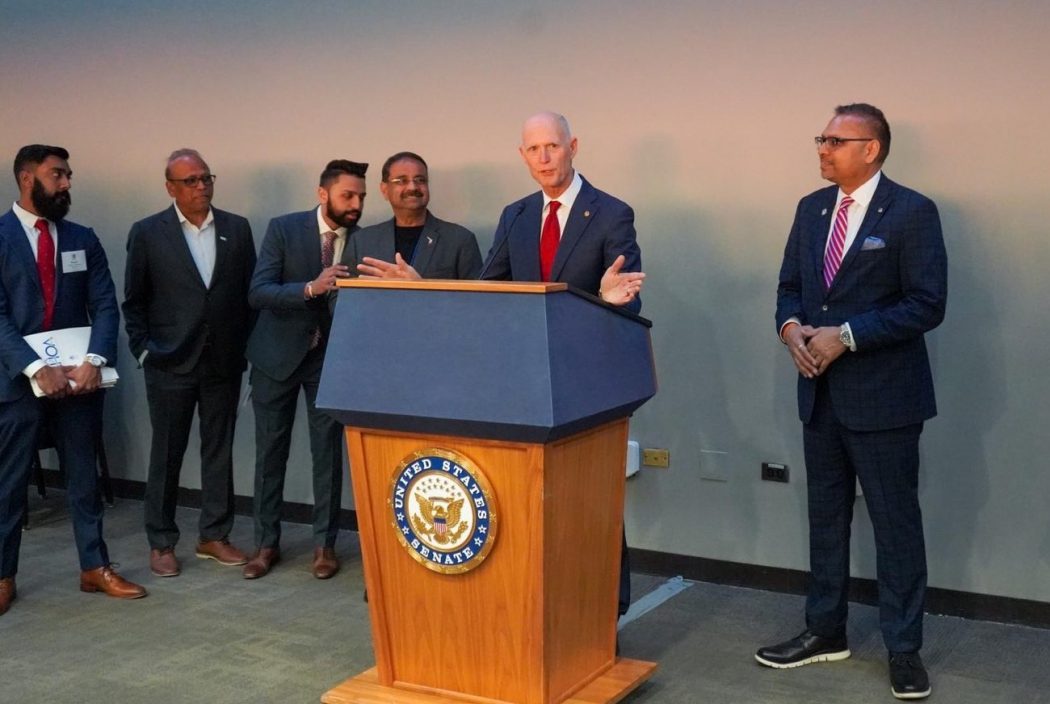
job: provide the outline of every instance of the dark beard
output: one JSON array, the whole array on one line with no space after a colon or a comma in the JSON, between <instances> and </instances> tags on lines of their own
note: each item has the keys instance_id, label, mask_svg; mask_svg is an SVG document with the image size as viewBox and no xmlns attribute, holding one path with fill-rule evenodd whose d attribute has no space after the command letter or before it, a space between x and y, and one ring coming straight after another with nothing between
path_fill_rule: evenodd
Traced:
<instances>
[{"instance_id":1,"label":"dark beard","mask_svg":"<svg viewBox=\"0 0 1050 704\"><path fill-rule=\"evenodd\" d=\"M341 214L336 213L332 208L329 202L325 207L326 214L329 220L342 227L351 227L357 223L362 212L353 209L345 211Z\"/></svg>"},{"instance_id":2,"label":"dark beard","mask_svg":"<svg viewBox=\"0 0 1050 704\"><path fill-rule=\"evenodd\" d=\"M71 197L68 191L60 191L53 194L48 194L40 180L35 178L31 195L31 201L37 214L46 219L56 223L62 221L68 213L71 206Z\"/></svg>"}]
</instances>

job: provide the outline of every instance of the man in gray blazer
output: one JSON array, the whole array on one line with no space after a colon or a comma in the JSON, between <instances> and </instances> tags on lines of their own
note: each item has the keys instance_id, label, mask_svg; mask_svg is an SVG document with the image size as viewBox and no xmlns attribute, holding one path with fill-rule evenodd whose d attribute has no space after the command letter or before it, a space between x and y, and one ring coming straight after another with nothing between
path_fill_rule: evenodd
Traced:
<instances>
[{"instance_id":1,"label":"man in gray blazer","mask_svg":"<svg viewBox=\"0 0 1050 704\"><path fill-rule=\"evenodd\" d=\"M366 194L365 176L367 164L335 159L327 164L319 179L318 193L319 207L273 218L263 239L249 292L249 304L260 313L248 342L247 356L253 367L250 376L256 428L256 462L254 504L256 553L242 569L246 579L262 578L279 561L280 513L292 432L300 391L305 395L310 439L314 501L313 518L314 557L311 571L317 579L328 579L340 569L335 551L342 484L342 428L332 417L316 408L315 403L331 322L327 294L335 289L337 279L346 275L347 267L338 262L357 227Z\"/></svg>"},{"instance_id":2,"label":"man in gray blazer","mask_svg":"<svg viewBox=\"0 0 1050 704\"><path fill-rule=\"evenodd\" d=\"M465 227L438 219L428 209L430 197L428 167L423 158L415 153L404 151L388 157L382 168L381 193L391 206L394 216L391 220L362 229L354 234L344 250L342 263L346 264L351 276L357 276L357 266L366 257L390 261L401 261L411 265L423 278L454 279L475 279L480 271L482 261L475 235Z\"/></svg>"},{"instance_id":3,"label":"man in gray blazer","mask_svg":"<svg viewBox=\"0 0 1050 704\"><path fill-rule=\"evenodd\" d=\"M158 577L175 577L181 572L174 550L180 534L175 517L179 477L195 410L199 415L201 466L201 510L195 555L226 565L243 565L248 558L227 539L234 522L233 441L248 336L255 316L248 304L248 289L256 261L254 241L246 218L211 207L215 177L197 150L180 148L169 156L165 170L166 189L173 200L171 207L133 224L128 237L123 310L130 349L144 371L152 431L151 447L144 506L146 535L150 546L150 569Z\"/></svg>"}]
</instances>

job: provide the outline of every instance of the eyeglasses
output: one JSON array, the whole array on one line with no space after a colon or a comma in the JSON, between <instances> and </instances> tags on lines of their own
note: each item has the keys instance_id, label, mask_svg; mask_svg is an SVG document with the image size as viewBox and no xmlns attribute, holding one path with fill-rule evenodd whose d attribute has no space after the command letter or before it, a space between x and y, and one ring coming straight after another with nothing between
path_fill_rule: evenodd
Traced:
<instances>
[{"instance_id":1,"label":"eyeglasses","mask_svg":"<svg viewBox=\"0 0 1050 704\"><path fill-rule=\"evenodd\" d=\"M207 174L200 176L193 176L182 179L175 179L169 178L168 181L180 183L189 188L194 188L200 183L206 186L209 186L213 184L216 178L216 174Z\"/></svg>"},{"instance_id":2,"label":"eyeglasses","mask_svg":"<svg viewBox=\"0 0 1050 704\"><path fill-rule=\"evenodd\" d=\"M844 138L832 136L818 136L814 138L815 145L818 149L826 144L831 149L836 149L847 142L860 142L873 141L875 138Z\"/></svg>"},{"instance_id":3,"label":"eyeglasses","mask_svg":"<svg viewBox=\"0 0 1050 704\"><path fill-rule=\"evenodd\" d=\"M402 176L402 177L389 178L386 182L398 186L403 186L410 183L417 186L426 185L428 184L428 177L424 176L417 176L410 178Z\"/></svg>"}]
</instances>

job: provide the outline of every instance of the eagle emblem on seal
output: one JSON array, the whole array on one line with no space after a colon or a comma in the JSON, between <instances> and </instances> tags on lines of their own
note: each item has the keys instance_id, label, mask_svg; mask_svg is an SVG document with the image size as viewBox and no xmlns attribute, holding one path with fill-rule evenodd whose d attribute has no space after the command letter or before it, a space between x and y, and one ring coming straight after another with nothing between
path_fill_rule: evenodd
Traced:
<instances>
[{"instance_id":1,"label":"eagle emblem on seal","mask_svg":"<svg viewBox=\"0 0 1050 704\"><path fill-rule=\"evenodd\" d=\"M416 496L420 511L412 515L412 521L417 533L428 536L439 545L456 544L468 526L468 522L460 519L464 503L463 499L454 500L447 497L434 497L429 499L417 491Z\"/></svg>"}]
</instances>

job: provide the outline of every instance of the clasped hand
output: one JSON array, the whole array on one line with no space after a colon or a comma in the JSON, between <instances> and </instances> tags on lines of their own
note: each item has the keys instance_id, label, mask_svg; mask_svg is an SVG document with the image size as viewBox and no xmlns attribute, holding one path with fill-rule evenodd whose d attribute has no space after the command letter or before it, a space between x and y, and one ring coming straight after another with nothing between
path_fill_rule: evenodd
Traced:
<instances>
[{"instance_id":1,"label":"clasped hand","mask_svg":"<svg viewBox=\"0 0 1050 704\"><path fill-rule=\"evenodd\" d=\"M840 341L840 329L836 326L813 327L808 325L791 324L784 332L784 340L798 371L806 378L814 378L824 373L829 366L848 349Z\"/></svg>"},{"instance_id":2,"label":"clasped hand","mask_svg":"<svg viewBox=\"0 0 1050 704\"><path fill-rule=\"evenodd\" d=\"M59 399L69 395L80 395L93 392L99 388L101 381L101 372L98 368L85 361L76 367L68 366L44 366L34 374L34 378L41 390L48 399Z\"/></svg>"}]
</instances>

